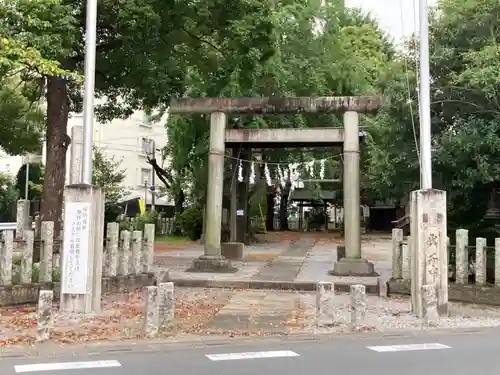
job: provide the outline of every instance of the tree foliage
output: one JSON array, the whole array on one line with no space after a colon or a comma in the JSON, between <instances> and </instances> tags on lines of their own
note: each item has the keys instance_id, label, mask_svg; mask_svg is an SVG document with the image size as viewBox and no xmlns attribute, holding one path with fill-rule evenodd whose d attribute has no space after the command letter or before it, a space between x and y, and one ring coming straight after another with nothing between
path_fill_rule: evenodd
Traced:
<instances>
[{"instance_id":1,"label":"tree foliage","mask_svg":"<svg viewBox=\"0 0 500 375\"><path fill-rule=\"evenodd\" d=\"M93 173L92 180L93 184L102 188L105 194L106 203L112 204L117 202L124 197L127 193L123 185L126 170L122 168L122 162L112 157L106 157L102 150L94 146L93 153Z\"/></svg>"},{"instance_id":2,"label":"tree foliage","mask_svg":"<svg viewBox=\"0 0 500 375\"><path fill-rule=\"evenodd\" d=\"M500 68L497 41L500 37L500 31L493 20L500 15L500 4L492 0L441 0L431 18L430 30L431 62L431 99L433 159L433 185L448 192L448 220L452 227L464 227L482 232L495 223L484 219L488 209L498 207L496 192L500 186L500 170L498 164L500 153L500 119L499 114L498 73ZM416 42L410 39L407 51L393 61L392 68L382 81L383 94L390 99L390 104L373 119L368 148L368 173L374 195L399 201L419 186L419 164L417 153L419 134L418 106L415 52Z\"/></svg>"},{"instance_id":3,"label":"tree foliage","mask_svg":"<svg viewBox=\"0 0 500 375\"><path fill-rule=\"evenodd\" d=\"M193 68L212 75L212 80L223 83L226 79L218 70L239 72L239 81L251 80L249 73L256 64L267 59L273 53L271 12L266 0L216 0L197 2L146 0L114 0L99 3L97 26L98 41L96 63L96 96L105 99L97 112L102 120L131 114L137 108L168 105L169 98L185 94L187 73ZM55 66L69 73L61 75L59 70L50 71L51 66L37 72L46 78L47 88L47 153L42 210L42 218L60 222L65 172L66 153L70 140L66 132L69 111L81 109L82 91L77 78L83 70L84 57L85 1L47 0L36 2L29 0L5 0L0 5L0 15L4 21L0 34L6 38L40 53L47 61L56 62Z\"/></svg>"}]
</instances>

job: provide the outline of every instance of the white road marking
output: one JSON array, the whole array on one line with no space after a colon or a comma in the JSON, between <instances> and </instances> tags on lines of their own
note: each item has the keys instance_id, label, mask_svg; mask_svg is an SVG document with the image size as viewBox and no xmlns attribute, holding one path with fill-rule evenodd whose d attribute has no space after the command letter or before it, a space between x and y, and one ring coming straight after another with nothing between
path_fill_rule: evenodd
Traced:
<instances>
[{"instance_id":1,"label":"white road marking","mask_svg":"<svg viewBox=\"0 0 500 375\"><path fill-rule=\"evenodd\" d=\"M229 360L252 359L270 358L289 357L296 357L300 355L290 350L283 350L281 351L271 351L249 352L236 353L216 354L207 354L206 357L213 361L225 361Z\"/></svg>"},{"instance_id":2,"label":"white road marking","mask_svg":"<svg viewBox=\"0 0 500 375\"><path fill-rule=\"evenodd\" d=\"M76 362L54 363L42 363L23 365L15 365L14 369L16 373L38 372L43 371L67 370L78 369L103 368L116 367L121 367L121 365L118 361L114 360L108 360L106 361L96 361Z\"/></svg>"},{"instance_id":3,"label":"white road marking","mask_svg":"<svg viewBox=\"0 0 500 375\"><path fill-rule=\"evenodd\" d=\"M368 346L367 348L374 351L379 352L388 352L409 351L433 350L444 349L448 349L452 347L443 344L435 343L425 343L423 344L415 344L401 345L379 346Z\"/></svg>"}]
</instances>

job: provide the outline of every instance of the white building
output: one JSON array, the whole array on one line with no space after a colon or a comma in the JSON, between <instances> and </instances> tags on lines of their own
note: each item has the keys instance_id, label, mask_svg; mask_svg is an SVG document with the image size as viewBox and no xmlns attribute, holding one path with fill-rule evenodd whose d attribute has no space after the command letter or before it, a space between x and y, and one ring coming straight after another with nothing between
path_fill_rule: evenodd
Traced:
<instances>
[{"instance_id":1,"label":"white building","mask_svg":"<svg viewBox=\"0 0 500 375\"><path fill-rule=\"evenodd\" d=\"M149 117L142 111L138 111L126 119L116 119L107 123L94 122L94 144L102 150L106 157L112 157L116 160L122 162L120 167L126 171L124 183L126 190L131 194L126 198L131 199L137 197L143 198L147 197L147 204L151 203L151 194L148 189L153 180L153 171L151 166L147 163L146 156L143 151L143 141L148 140L153 140L156 149L164 149L167 139L164 121L158 122L152 122ZM15 176L23 163L23 156L11 156L0 152L0 173L6 173ZM83 113L76 114L72 113L69 118L67 132L69 136L73 126L83 126ZM69 183L70 150L67 151L67 159L66 182ZM162 205L170 204L167 198L156 198L156 204ZM45 153L46 149L44 144L42 160L45 160ZM156 183L162 183L156 179ZM161 153L157 152L158 158Z\"/></svg>"}]
</instances>

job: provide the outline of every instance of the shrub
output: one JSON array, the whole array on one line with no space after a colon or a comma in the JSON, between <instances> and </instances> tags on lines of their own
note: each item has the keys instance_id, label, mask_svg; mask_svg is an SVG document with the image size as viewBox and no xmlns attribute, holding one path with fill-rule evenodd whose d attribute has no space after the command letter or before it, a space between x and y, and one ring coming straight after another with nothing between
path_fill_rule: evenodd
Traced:
<instances>
[{"instance_id":1,"label":"shrub","mask_svg":"<svg viewBox=\"0 0 500 375\"><path fill-rule=\"evenodd\" d=\"M192 240L196 240L200 238L203 228L203 209L199 206L195 206L188 208L181 214L176 215L175 221L178 222L182 231L182 234Z\"/></svg>"}]
</instances>

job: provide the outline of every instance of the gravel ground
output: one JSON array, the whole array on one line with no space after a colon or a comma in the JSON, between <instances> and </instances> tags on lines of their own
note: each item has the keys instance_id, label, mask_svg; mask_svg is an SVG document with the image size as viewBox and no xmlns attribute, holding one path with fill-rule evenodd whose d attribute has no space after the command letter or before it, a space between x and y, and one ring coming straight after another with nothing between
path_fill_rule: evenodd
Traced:
<instances>
[{"instance_id":1,"label":"gravel ground","mask_svg":"<svg viewBox=\"0 0 500 375\"><path fill-rule=\"evenodd\" d=\"M460 303L449 303L449 315L441 318L436 326L426 326L422 321L411 314L411 303L409 298L403 297L382 298L374 296L367 296L367 309L362 329L364 331L373 331L382 332L400 330L410 331L440 329L494 327L500 326L500 308L478 305L468 305ZM339 294L335 296L335 313L333 321L326 327L315 327L315 296L308 294L301 294L300 299L304 312L304 322L302 330L318 332L345 332L350 330L349 324L350 320L350 296L346 294Z\"/></svg>"}]
</instances>

